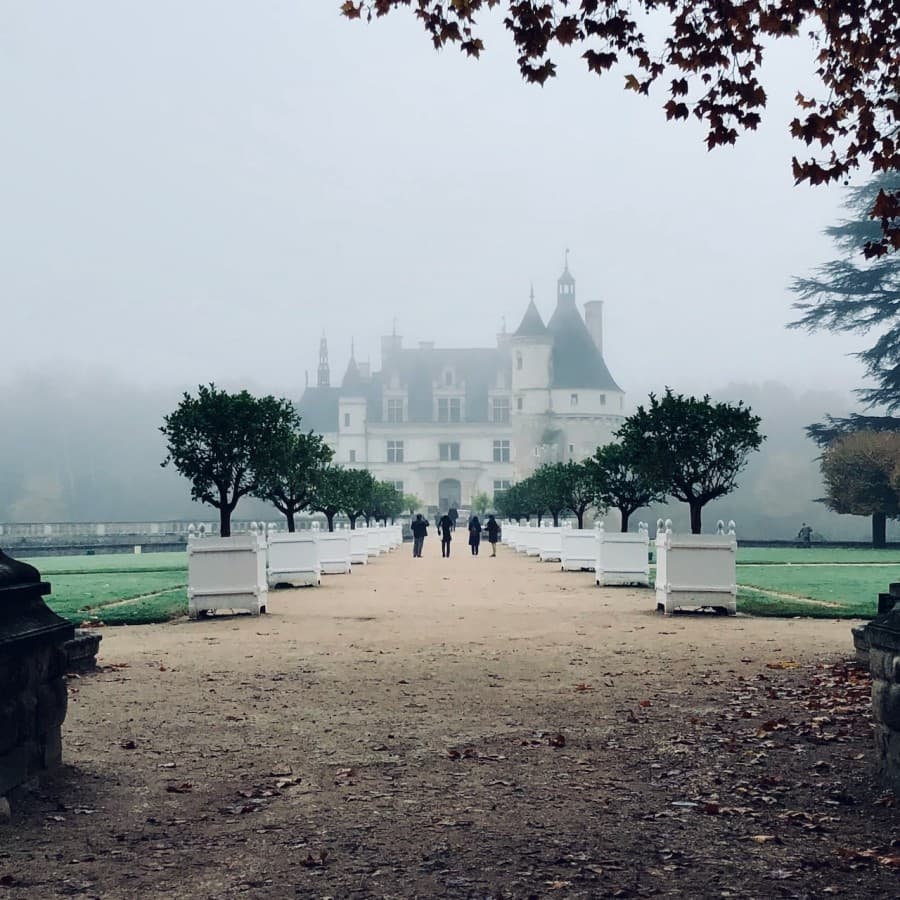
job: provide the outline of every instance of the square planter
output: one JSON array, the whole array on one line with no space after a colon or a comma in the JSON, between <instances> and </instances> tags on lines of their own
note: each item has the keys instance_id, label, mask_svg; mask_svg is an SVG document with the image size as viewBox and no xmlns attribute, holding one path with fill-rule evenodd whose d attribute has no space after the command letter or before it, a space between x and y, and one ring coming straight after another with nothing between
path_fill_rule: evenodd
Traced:
<instances>
[{"instance_id":1,"label":"square planter","mask_svg":"<svg viewBox=\"0 0 900 900\"><path fill-rule=\"evenodd\" d=\"M351 572L351 556L350 531L343 530L331 533L319 532L317 538L318 558L322 574L347 574Z\"/></svg>"},{"instance_id":2,"label":"square planter","mask_svg":"<svg viewBox=\"0 0 900 900\"><path fill-rule=\"evenodd\" d=\"M729 532L725 533L723 522L719 522L717 535L672 534L670 519L664 524L659 520L656 542L657 567L656 572L656 606L667 615L682 607L709 607L732 615L736 613L736 554L737 544L733 521L729 523Z\"/></svg>"},{"instance_id":3,"label":"square planter","mask_svg":"<svg viewBox=\"0 0 900 900\"><path fill-rule=\"evenodd\" d=\"M190 617L195 619L209 611L223 609L246 610L255 615L266 612L267 603L266 552L264 539L253 532L225 538L219 537L192 538L188 543L188 596Z\"/></svg>"},{"instance_id":4,"label":"square planter","mask_svg":"<svg viewBox=\"0 0 900 900\"><path fill-rule=\"evenodd\" d=\"M364 528L357 528L354 530L350 531L350 554L351 564L364 565L368 564L368 551L369 533L370 529Z\"/></svg>"},{"instance_id":5,"label":"square planter","mask_svg":"<svg viewBox=\"0 0 900 900\"><path fill-rule=\"evenodd\" d=\"M318 553L315 534L311 531L270 533L268 540L268 585L287 584L294 586L318 586L321 581L321 570L318 560Z\"/></svg>"},{"instance_id":6,"label":"square planter","mask_svg":"<svg viewBox=\"0 0 900 900\"><path fill-rule=\"evenodd\" d=\"M594 529L567 529L562 529L562 541L561 568L565 571L578 571L585 570L594 571L596 567L597 541Z\"/></svg>"},{"instance_id":7,"label":"square planter","mask_svg":"<svg viewBox=\"0 0 900 900\"><path fill-rule=\"evenodd\" d=\"M542 561L561 561L562 557L562 539L563 529L559 528L550 527L541 529L541 533L539 541L539 556Z\"/></svg>"},{"instance_id":8,"label":"square planter","mask_svg":"<svg viewBox=\"0 0 900 900\"><path fill-rule=\"evenodd\" d=\"M649 539L647 525L641 522L637 533L606 532L602 525L596 529L597 550L596 583L601 586L628 585L649 585Z\"/></svg>"}]
</instances>

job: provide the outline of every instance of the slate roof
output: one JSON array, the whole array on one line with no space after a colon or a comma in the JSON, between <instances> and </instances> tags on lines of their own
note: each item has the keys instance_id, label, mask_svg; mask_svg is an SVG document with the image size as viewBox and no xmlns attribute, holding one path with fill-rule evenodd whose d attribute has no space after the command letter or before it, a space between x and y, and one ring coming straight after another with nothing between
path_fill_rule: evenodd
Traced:
<instances>
[{"instance_id":1,"label":"slate roof","mask_svg":"<svg viewBox=\"0 0 900 900\"><path fill-rule=\"evenodd\" d=\"M531 299L521 322L513 337L533 337L542 336L547 334L547 329L533 300Z\"/></svg>"},{"instance_id":2,"label":"slate roof","mask_svg":"<svg viewBox=\"0 0 900 900\"><path fill-rule=\"evenodd\" d=\"M333 432L338 431L338 401L340 389L333 387L321 387L315 386L306 388L298 405L298 410L302 418L302 425L305 430L311 429L320 433Z\"/></svg>"},{"instance_id":3,"label":"slate roof","mask_svg":"<svg viewBox=\"0 0 900 900\"><path fill-rule=\"evenodd\" d=\"M621 390L612 377L580 314L575 306L574 299L568 300L561 297L555 311L548 323L547 331L553 336L551 388L578 388L617 391Z\"/></svg>"}]
</instances>

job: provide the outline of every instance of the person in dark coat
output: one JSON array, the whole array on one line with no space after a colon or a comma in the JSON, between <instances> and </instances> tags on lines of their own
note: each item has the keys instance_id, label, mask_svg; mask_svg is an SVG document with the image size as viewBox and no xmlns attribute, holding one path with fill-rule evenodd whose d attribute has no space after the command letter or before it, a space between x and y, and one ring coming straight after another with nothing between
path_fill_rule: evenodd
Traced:
<instances>
[{"instance_id":1,"label":"person in dark coat","mask_svg":"<svg viewBox=\"0 0 900 900\"><path fill-rule=\"evenodd\" d=\"M472 555L477 557L479 549L482 528L477 515L473 515L469 523L469 543Z\"/></svg>"},{"instance_id":2,"label":"person in dark coat","mask_svg":"<svg viewBox=\"0 0 900 900\"><path fill-rule=\"evenodd\" d=\"M458 518L458 511L455 507L451 507L447 514L451 521L451 530L455 531Z\"/></svg>"},{"instance_id":3,"label":"person in dark coat","mask_svg":"<svg viewBox=\"0 0 900 900\"><path fill-rule=\"evenodd\" d=\"M500 526L496 521L495 517L492 513L488 518L486 525L486 530L488 535L488 539L492 547L491 557L496 557L496 545L498 541L500 533Z\"/></svg>"},{"instance_id":4,"label":"person in dark coat","mask_svg":"<svg viewBox=\"0 0 900 900\"><path fill-rule=\"evenodd\" d=\"M442 557L449 558L450 554L451 533L453 529L453 523L448 513L441 517L438 524L441 534L441 541Z\"/></svg>"},{"instance_id":5,"label":"person in dark coat","mask_svg":"<svg viewBox=\"0 0 900 900\"><path fill-rule=\"evenodd\" d=\"M428 524L423 518L422 514L417 514L415 519L411 525L411 529L413 536L413 554L414 558L421 558L424 540L427 535L427 530Z\"/></svg>"}]
</instances>

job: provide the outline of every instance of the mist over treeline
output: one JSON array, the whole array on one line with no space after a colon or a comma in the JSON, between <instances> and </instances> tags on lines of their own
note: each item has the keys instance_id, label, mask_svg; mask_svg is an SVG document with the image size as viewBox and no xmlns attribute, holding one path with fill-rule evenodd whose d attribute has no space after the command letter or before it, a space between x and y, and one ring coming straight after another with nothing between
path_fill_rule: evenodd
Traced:
<instances>
[{"instance_id":1,"label":"mist over treeline","mask_svg":"<svg viewBox=\"0 0 900 900\"><path fill-rule=\"evenodd\" d=\"M159 466L165 455L165 441L159 430L164 416L175 408L183 393L196 385L142 388L108 372L27 373L9 380L0 394L0 522L144 521L215 519L215 511L190 501L189 483L171 468ZM762 539L792 539L804 520L826 539L867 540L871 531L867 517L839 516L814 501L824 493L817 460L818 448L805 436L804 427L828 414L845 415L856 408L851 395L835 391L796 391L781 383L735 383L708 389L714 400L745 401L761 418L766 440L740 477L738 491L704 508L704 531L712 531L718 518L737 521L739 537ZM666 506L640 511L636 519L672 518L676 528L687 528L687 505L672 502ZM300 388L243 383L220 386L299 399ZM237 518L278 518L274 510L263 502L244 499L237 509ZM632 409L647 395L632 391L628 396ZM892 522L893 537L900 535L900 526Z\"/></svg>"}]
</instances>

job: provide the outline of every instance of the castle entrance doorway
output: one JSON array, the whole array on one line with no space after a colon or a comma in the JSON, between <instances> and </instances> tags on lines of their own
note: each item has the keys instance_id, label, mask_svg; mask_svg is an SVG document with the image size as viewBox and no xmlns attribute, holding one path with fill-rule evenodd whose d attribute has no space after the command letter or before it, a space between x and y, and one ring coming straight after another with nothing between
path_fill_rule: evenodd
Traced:
<instances>
[{"instance_id":1,"label":"castle entrance doorway","mask_svg":"<svg viewBox=\"0 0 900 900\"><path fill-rule=\"evenodd\" d=\"M462 505L461 496L461 484L459 480L455 479L444 479L439 482L438 488L439 502L439 508L441 512L446 512L451 508L458 508Z\"/></svg>"}]
</instances>

